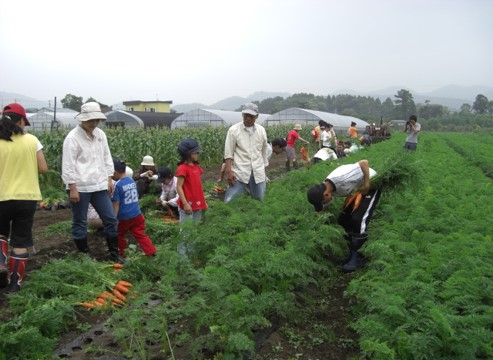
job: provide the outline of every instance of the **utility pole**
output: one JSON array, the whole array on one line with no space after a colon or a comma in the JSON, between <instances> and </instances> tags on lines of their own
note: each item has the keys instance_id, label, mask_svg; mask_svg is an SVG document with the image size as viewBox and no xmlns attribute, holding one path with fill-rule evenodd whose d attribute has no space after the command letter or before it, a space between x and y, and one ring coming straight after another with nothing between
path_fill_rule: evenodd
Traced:
<instances>
[{"instance_id":1,"label":"utility pole","mask_svg":"<svg viewBox=\"0 0 493 360\"><path fill-rule=\"evenodd\" d=\"M56 125L56 111L57 99L55 96L54 101L54 111L53 120L51 124L51 130L53 130L54 126L55 123Z\"/></svg>"}]
</instances>

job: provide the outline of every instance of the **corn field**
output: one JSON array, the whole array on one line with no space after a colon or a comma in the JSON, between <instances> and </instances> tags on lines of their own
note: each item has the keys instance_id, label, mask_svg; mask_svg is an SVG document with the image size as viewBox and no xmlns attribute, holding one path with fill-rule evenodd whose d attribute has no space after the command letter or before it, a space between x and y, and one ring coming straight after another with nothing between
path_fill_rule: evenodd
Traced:
<instances>
[{"instance_id":1,"label":"corn field","mask_svg":"<svg viewBox=\"0 0 493 360\"><path fill-rule=\"evenodd\" d=\"M179 160L177 148L180 141L187 138L193 138L197 140L202 150L200 161L203 167L221 163L223 159L224 144L228 127L211 127L170 129L166 128L123 128L104 128L112 156L124 160L128 166L135 170L140 166L143 156L151 155L158 167L167 166L174 170ZM41 175L41 191L52 188L64 189L60 176L63 142L70 129L63 129L55 131L44 131L35 134L44 146L44 150L50 171L45 175ZM292 126L284 125L267 127L266 131L269 139L284 138ZM305 129L302 133L302 137L308 138L309 129Z\"/></svg>"}]
</instances>

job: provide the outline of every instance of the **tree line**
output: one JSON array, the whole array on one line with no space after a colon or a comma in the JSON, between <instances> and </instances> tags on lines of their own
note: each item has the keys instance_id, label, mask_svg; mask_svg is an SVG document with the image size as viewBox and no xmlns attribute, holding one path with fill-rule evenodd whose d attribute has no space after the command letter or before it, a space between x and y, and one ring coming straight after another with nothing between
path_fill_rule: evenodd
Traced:
<instances>
[{"instance_id":1,"label":"tree line","mask_svg":"<svg viewBox=\"0 0 493 360\"><path fill-rule=\"evenodd\" d=\"M493 100L489 100L485 95L478 94L472 104L463 104L459 111L452 111L445 106L437 104L432 104L427 99L424 104L415 103L412 93L402 88L393 98L387 97L383 102L378 98L345 94L323 96L306 93L298 93L285 98L279 96L258 101L254 101L259 107L259 112L267 114L273 114L288 108L295 107L356 117L371 123L385 123L394 119L406 119L412 114L417 115L419 121L427 130L458 131L468 131L480 128L493 128ZM98 102L103 110L112 108L90 97L85 101L80 97L72 94L68 94L60 101L64 107L79 111L81 106L84 102L92 101Z\"/></svg>"}]
</instances>

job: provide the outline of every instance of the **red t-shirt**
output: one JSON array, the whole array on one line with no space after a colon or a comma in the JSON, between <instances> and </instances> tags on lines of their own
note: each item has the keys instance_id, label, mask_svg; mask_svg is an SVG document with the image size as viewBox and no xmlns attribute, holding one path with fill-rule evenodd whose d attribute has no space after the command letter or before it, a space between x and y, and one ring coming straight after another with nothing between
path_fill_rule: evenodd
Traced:
<instances>
[{"instance_id":1,"label":"red t-shirt","mask_svg":"<svg viewBox=\"0 0 493 360\"><path fill-rule=\"evenodd\" d=\"M185 163L179 165L176 171L176 177L184 177L183 189L185 196L193 211L204 209L207 209L207 204L204 195L201 179L201 174L203 173L203 169L197 164L189 164ZM183 209L183 205L180 198L177 202L180 208Z\"/></svg>"},{"instance_id":2,"label":"red t-shirt","mask_svg":"<svg viewBox=\"0 0 493 360\"><path fill-rule=\"evenodd\" d=\"M287 139L287 145L294 148L296 140L300 137L297 131L293 130L291 130L288 132Z\"/></svg>"}]
</instances>

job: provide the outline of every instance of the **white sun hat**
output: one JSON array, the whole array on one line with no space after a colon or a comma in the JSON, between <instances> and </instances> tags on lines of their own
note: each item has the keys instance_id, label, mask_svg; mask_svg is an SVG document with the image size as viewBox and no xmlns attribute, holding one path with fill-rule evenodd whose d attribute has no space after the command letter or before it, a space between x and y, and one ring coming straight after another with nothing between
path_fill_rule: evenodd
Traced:
<instances>
[{"instance_id":1,"label":"white sun hat","mask_svg":"<svg viewBox=\"0 0 493 360\"><path fill-rule=\"evenodd\" d=\"M146 166L155 166L152 156L147 155L143 157L143 161L142 161L141 165Z\"/></svg>"},{"instance_id":2,"label":"white sun hat","mask_svg":"<svg viewBox=\"0 0 493 360\"><path fill-rule=\"evenodd\" d=\"M86 121L99 119L100 120L105 120L107 119L105 115L101 112L100 105L96 102L90 102L83 104L81 107L81 112L74 118L80 121Z\"/></svg>"}]
</instances>

